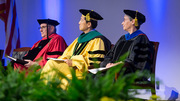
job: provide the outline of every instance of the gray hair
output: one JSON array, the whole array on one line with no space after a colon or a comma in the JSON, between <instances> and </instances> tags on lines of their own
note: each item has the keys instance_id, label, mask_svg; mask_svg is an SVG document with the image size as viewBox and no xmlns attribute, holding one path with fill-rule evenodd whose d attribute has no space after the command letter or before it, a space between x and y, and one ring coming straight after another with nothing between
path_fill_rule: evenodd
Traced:
<instances>
[{"instance_id":1,"label":"gray hair","mask_svg":"<svg viewBox=\"0 0 180 101\"><path fill-rule=\"evenodd\" d=\"M135 26L137 30L141 28L140 27L139 21L138 24L139 26ZM128 15L126 16L128 16L130 21L132 21L134 19Z\"/></svg>"}]
</instances>

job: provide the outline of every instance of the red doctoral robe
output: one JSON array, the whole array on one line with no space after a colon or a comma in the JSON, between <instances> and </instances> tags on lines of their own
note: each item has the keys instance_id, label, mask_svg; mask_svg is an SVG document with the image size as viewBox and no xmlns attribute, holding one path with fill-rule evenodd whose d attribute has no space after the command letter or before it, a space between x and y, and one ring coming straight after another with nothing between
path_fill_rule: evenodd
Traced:
<instances>
[{"instance_id":1,"label":"red doctoral robe","mask_svg":"<svg viewBox=\"0 0 180 101\"><path fill-rule=\"evenodd\" d=\"M46 53L60 52L64 52L64 51L67 47L67 45L64 39L59 35L55 33L53 34L52 34L49 36L47 36L51 39L50 40L42 49L43 50L40 50L36 57L35 57L33 61L35 61L40 58L42 57L42 61L41 59L38 63L41 67L42 69L43 67L46 63L47 62L47 58L57 58L61 55L49 55ZM24 66L24 65L16 63L14 63L14 69L18 69L19 68L21 70L26 69L28 68ZM31 49L32 51L32 49L37 47L39 43L43 40L45 40L48 38L42 38L42 40L39 40L39 41L35 43ZM27 52L26 56L28 54Z\"/></svg>"}]
</instances>

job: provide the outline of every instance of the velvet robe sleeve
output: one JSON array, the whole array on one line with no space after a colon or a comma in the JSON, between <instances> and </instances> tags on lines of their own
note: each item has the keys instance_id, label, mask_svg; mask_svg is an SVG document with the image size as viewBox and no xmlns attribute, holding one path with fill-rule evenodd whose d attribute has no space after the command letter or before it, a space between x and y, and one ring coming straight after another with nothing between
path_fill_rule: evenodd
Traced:
<instances>
[{"instance_id":1,"label":"velvet robe sleeve","mask_svg":"<svg viewBox=\"0 0 180 101\"><path fill-rule=\"evenodd\" d=\"M90 64L95 63L99 64L100 62L99 60L103 59L104 57L105 48L103 40L99 38L96 38L92 40L88 42L88 43L81 53L78 55L76 55L72 56L75 45L77 43L77 39L68 47L64 53L60 58L63 59L67 59L71 58L72 60L72 66L77 68L78 70L79 71L84 72L82 71L86 71L88 70L88 66L90 66ZM101 52L104 51L103 53Z\"/></svg>"},{"instance_id":2,"label":"velvet robe sleeve","mask_svg":"<svg viewBox=\"0 0 180 101\"><path fill-rule=\"evenodd\" d=\"M116 57L114 57L115 51L118 46L124 39L123 37L125 36L121 36L114 46L111 48L105 56L103 61L100 63L100 67L107 67L105 66L109 63L113 63L113 59Z\"/></svg>"},{"instance_id":3,"label":"velvet robe sleeve","mask_svg":"<svg viewBox=\"0 0 180 101\"><path fill-rule=\"evenodd\" d=\"M50 35L49 38L52 38L50 40L42 49L37 55L33 61L39 62L38 63L41 67L42 69L43 67L46 63L47 62L47 58L57 58L61 55L59 54L53 54L56 53L61 53L59 52L63 53L67 46L67 45L64 39L60 35L53 33L55 34ZM14 69L20 68L22 71L22 69L26 69L28 68L20 64L16 63L14 66ZM31 49L31 51L34 47L35 49L41 41L40 39L39 41L34 44ZM49 55L46 53L50 53ZM44 40L43 38L42 40Z\"/></svg>"},{"instance_id":4,"label":"velvet robe sleeve","mask_svg":"<svg viewBox=\"0 0 180 101\"><path fill-rule=\"evenodd\" d=\"M35 61L42 56L42 60L38 62L41 67L42 67L46 64L47 60L47 58L57 58L61 55L59 54L52 54L58 52L63 53L67 46L66 42L64 40L61 36L57 36L57 37L52 38L48 44L41 50L34 60ZM51 54L46 54L48 53L53 53Z\"/></svg>"},{"instance_id":5,"label":"velvet robe sleeve","mask_svg":"<svg viewBox=\"0 0 180 101\"><path fill-rule=\"evenodd\" d=\"M153 50L152 46L149 41L146 35L138 35L138 36L128 41L132 41L132 43L129 47L128 52L129 50L129 56L126 58L125 63L125 67L127 67L127 71L125 72L133 72L137 70L142 70L146 69L149 70L152 63L152 58ZM121 43L125 43L125 41L127 41L124 36L122 36L115 45L108 53L105 57L104 61L102 62L101 62L100 66L104 67L109 63L113 63L119 59L118 55L114 55L117 54L122 50L117 51L121 45L125 45Z\"/></svg>"},{"instance_id":6,"label":"velvet robe sleeve","mask_svg":"<svg viewBox=\"0 0 180 101\"><path fill-rule=\"evenodd\" d=\"M73 66L75 66L80 70L86 69L85 70L87 71L88 70L88 66L90 66L90 64L98 64L102 61L100 60L103 59L105 54L101 53L103 50L105 53L105 48L104 43L100 38L96 38L92 40L88 43L87 48L87 53L83 55L83 53L81 56L77 57L76 55L72 57L73 62ZM80 61L85 61L83 62L78 62ZM86 68L83 68L84 67Z\"/></svg>"},{"instance_id":7,"label":"velvet robe sleeve","mask_svg":"<svg viewBox=\"0 0 180 101\"><path fill-rule=\"evenodd\" d=\"M130 68L128 69L132 69L129 71L133 72L137 70L150 70L152 62L153 54L153 48L146 35L139 35L134 41L131 47L130 48L130 53L128 57L125 61L126 66Z\"/></svg>"}]
</instances>

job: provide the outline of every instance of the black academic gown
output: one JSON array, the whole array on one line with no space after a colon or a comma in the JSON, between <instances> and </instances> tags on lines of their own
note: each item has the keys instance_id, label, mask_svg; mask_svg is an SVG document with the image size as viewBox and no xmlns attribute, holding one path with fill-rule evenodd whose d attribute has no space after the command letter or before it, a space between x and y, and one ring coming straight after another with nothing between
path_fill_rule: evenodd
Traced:
<instances>
[{"instance_id":1,"label":"black academic gown","mask_svg":"<svg viewBox=\"0 0 180 101\"><path fill-rule=\"evenodd\" d=\"M119 60L120 55L121 56L128 51L129 51L129 56L126 58L124 67L126 67L126 69L125 74L135 72L137 70L150 70L152 62L153 54L153 48L146 35L144 34L139 34L139 35L129 40L126 40L124 35L121 37L120 38L115 45L107 54L105 57L104 61L100 64L101 67L105 67L108 63L113 63Z\"/></svg>"}]
</instances>

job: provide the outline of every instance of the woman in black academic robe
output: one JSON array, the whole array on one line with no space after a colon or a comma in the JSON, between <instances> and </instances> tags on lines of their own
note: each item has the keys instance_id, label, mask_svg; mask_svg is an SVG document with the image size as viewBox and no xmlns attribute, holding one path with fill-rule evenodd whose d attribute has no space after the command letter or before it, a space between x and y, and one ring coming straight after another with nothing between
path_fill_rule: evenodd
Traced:
<instances>
[{"instance_id":1,"label":"woman in black academic robe","mask_svg":"<svg viewBox=\"0 0 180 101\"><path fill-rule=\"evenodd\" d=\"M122 56L124 53L129 52L129 54L125 61L125 63L124 67L126 67L126 69L125 74L134 72L137 70L150 70L152 64L153 54L153 48L147 36L140 30L139 29L141 24L145 22L145 16L142 14L138 12L130 10L124 10L125 15L124 17L124 21L122 22L123 28L124 30L128 32L128 33L120 37L120 38L115 45L106 55L104 59L105 60L101 62L100 66L103 67L110 68L117 64L115 62L119 60L120 56ZM136 25L137 23L135 20L135 16L138 20L138 26Z\"/></svg>"}]
</instances>

